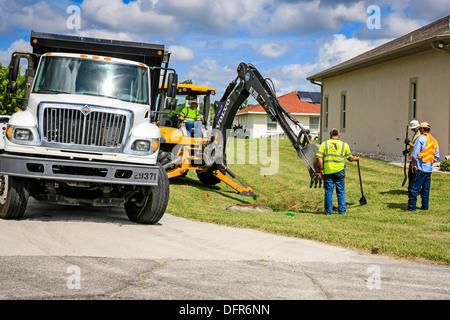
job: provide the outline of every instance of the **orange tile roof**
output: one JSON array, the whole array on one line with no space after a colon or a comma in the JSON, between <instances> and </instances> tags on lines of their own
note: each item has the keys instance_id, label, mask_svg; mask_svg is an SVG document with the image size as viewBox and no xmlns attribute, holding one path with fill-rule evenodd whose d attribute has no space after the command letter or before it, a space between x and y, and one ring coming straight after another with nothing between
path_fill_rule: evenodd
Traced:
<instances>
[{"instance_id":1,"label":"orange tile roof","mask_svg":"<svg viewBox=\"0 0 450 320\"><path fill-rule=\"evenodd\" d=\"M298 95L297 91L292 92L279 97L278 98L282 106L286 108L290 113L295 114L315 114L320 115L320 103L311 103L301 100ZM244 109L237 112L237 115L245 113L261 112L265 112L261 105L257 104Z\"/></svg>"}]
</instances>

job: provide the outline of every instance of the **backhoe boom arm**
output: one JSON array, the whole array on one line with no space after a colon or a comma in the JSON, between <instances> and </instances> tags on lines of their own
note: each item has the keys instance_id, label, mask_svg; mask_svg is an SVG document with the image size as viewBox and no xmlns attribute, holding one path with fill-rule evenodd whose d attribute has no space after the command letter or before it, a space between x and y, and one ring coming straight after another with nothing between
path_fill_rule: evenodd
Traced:
<instances>
[{"instance_id":1,"label":"backhoe boom arm","mask_svg":"<svg viewBox=\"0 0 450 320\"><path fill-rule=\"evenodd\" d=\"M280 103L275 94L274 88L269 85L271 79L264 79L258 71L253 65L245 63L240 63L237 69L238 75L228 86L220 101L216 101L214 105L216 112L213 128L220 131L226 140L226 129L230 128L238 110L242 103L251 95L260 104L271 119L279 124L287 138L288 138L300 157L307 167L310 174L311 180L310 187L319 185L321 188L322 180L319 176L318 164L316 159L317 145L311 143L309 137L309 130L305 129L300 122L287 111ZM289 124L288 120L300 128L299 134L295 133ZM225 154L225 147L226 143L224 143L223 151Z\"/></svg>"}]
</instances>

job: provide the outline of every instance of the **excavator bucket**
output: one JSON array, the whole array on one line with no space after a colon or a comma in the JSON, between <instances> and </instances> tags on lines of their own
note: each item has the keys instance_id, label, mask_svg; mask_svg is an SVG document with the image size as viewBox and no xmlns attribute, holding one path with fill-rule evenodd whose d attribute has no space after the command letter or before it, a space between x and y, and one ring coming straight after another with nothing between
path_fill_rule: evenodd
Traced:
<instances>
[{"instance_id":1,"label":"excavator bucket","mask_svg":"<svg viewBox=\"0 0 450 320\"><path fill-rule=\"evenodd\" d=\"M315 144L308 144L298 151L298 155L307 167L310 174L311 181L310 182L310 189L313 185L316 189L318 184L320 189L322 184L322 180L319 175L320 172L318 162L316 156L319 146Z\"/></svg>"}]
</instances>

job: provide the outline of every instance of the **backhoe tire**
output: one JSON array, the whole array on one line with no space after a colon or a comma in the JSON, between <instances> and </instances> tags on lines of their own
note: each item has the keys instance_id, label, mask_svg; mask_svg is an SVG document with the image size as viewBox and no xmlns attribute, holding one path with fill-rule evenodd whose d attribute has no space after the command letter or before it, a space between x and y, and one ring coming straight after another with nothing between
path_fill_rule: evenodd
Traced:
<instances>
[{"instance_id":1,"label":"backhoe tire","mask_svg":"<svg viewBox=\"0 0 450 320\"><path fill-rule=\"evenodd\" d=\"M130 221L142 224L155 224L161 219L165 212L169 199L169 180L166 172L161 165L158 165L159 168L158 185L156 186L147 187L135 197L134 201L130 200L125 203L125 211Z\"/></svg>"},{"instance_id":2,"label":"backhoe tire","mask_svg":"<svg viewBox=\"0 0 450 320\"><path fill-rule=\"evenodd\" d=\"M221 182L221 180L215 176L212 172L198 172L197 175L199 180L204 184L210 186L215 185Z\"/></svg>"},{"instance_id":3,"label":"backhoe tire","mask_svg":"<svg viewBox=\"0 0 450 320\"><path fill-rule=\"evenodd\" d=\"M0 218L5 219L21 219L25 212L27 206L29 195L29 180L25 178L18 177L14 177L0 174Z\"/></svg>"}]
</instances>

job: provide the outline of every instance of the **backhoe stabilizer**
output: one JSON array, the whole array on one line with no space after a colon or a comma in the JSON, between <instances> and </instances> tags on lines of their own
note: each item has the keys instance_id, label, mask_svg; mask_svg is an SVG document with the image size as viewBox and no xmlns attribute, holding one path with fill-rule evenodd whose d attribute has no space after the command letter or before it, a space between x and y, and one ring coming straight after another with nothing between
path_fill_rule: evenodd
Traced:
<instances>
[{"instance_id":1,"label":"backhoe stabilizer","mask_svg":"<svg viewBox=\"0 0 450 320\"><path fill-rule=\"evenodd\" d=\"M222 165L220 169L218 170L213 171L213 174L223 182L238 192L239 195L247 196L248 197L252 197L255 195L252 188L244 184L227 166L223 165ZM238 181L240 183L236 183L235 181L231 180L234 179ZM233 179L231 179L225 174L228 174L231 178Z\"/></svg>"},{"instance_id":2,"label":"backhoe stabilizer","mask_svg":"<svg viewBox=\"0 0 450 320\"><path fill-rule=\"evenodd\" d=\"M322 180L319 175L320 171L318 162L316 156L318 149L318 145L314 144L308 144L302 147L298 152L299 158L303 161L309 172L311 180L310 181L310 189L314 184L314 188L321 187L322 185Z\"/></svg>"}]
</instances>

